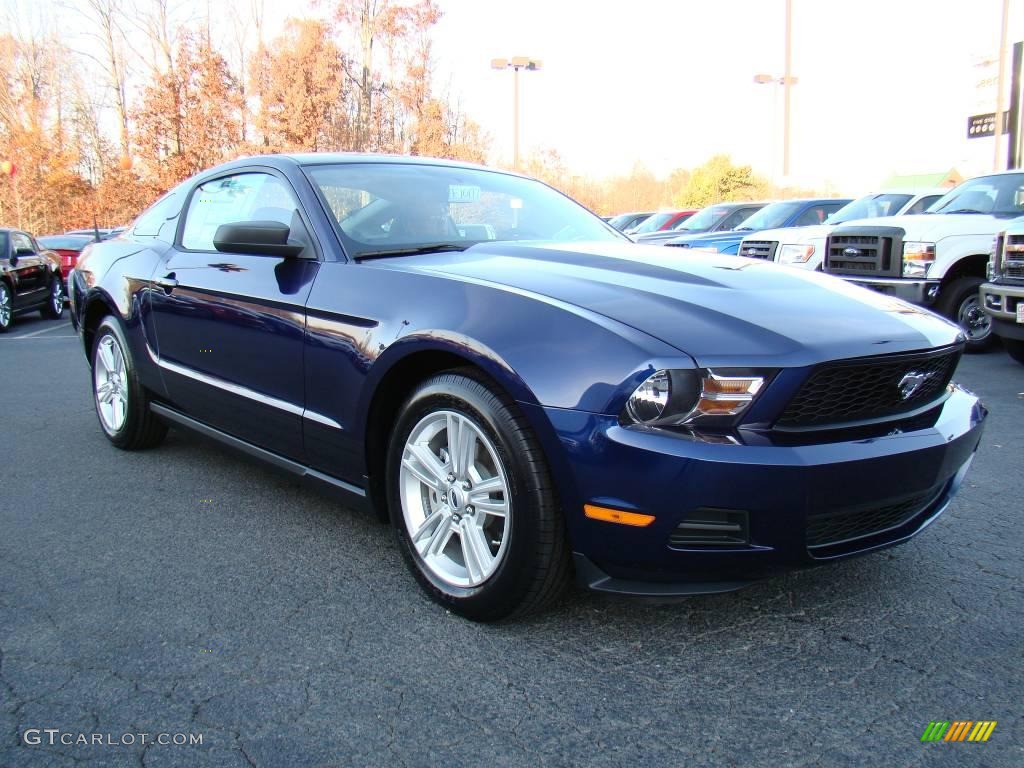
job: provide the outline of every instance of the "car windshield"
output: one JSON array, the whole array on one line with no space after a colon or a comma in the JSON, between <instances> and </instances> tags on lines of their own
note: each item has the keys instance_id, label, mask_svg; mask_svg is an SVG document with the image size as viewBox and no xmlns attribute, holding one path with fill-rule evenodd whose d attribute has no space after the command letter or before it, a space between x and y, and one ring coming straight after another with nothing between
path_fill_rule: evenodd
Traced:
<instances>
[{"instance_id":1,"label":"car windshield","mask_svg":"<svg viewBox=\"0 0 1024 768\"><path fill-rule=\"evenodd\" d=\"M738 226L736 230L763 230L781 227L805 204L801 202L778 202L766 206L746 219Z\"/></svg>"},{"instance_id":2,"label":"car windshield","mask_svg":"<svg viewBox=\"0 0 1024 768\"><path fill-rule=\"evenodd\" d=\"M591 212L555 190L539 182L505 173L472 168L395 162L312 165L305 169L337 222L348 255L355 258L394 255L437 250L462 250L483 241L620 241L626 239Z\"/></svg>"},{"instance_id":3,"label":"car windshield","mask_svg":"<svg viewBox=\"0 0 1024 768\"><path fill-rule=\"evenodd\" d=\"M669 221L679 214L676 212L663 212L656 213L647 218L640 226L636 228L633 234L643 234L658 231Z\"/></svg>"},{"instance_id":4,"label":"car windshield","mask_svg":"<svg viewBox=\"0 0 1024 768\"><path fill-rule=\"evenodd\" d=\"M627 213L618 215L611 218L608 223L617 229L622 229L638 218L638 215L634 213ZM642 220L642 216L639 218Z\"/></svg>"},{"instance_id":5,"label":"car windshield","mask_svg":"<svg viewBox=\"0 0 1024 768\"><path fill-rule=\"evenodd\" d=\"M1000 216L1019 216L1024 213L1024 173L1009 173L975 178L962 183L953 189L933 204L926 212L939 214L978 213Z\"/></svg>"},{"instance_id":6,"label":"car windshield","mask_svg":"<svg viewBox=\"0 0 1024 768\"><path fill-rule=\"evenodd\" d=\"M895 215L899 211L914 197L910 194L882 193L865 196L854 201L841 208L826 219L824 223L835 224L857 219L882 217Z\"/></svg>"},{"instance_id":7,"label":"car windshield","mask_svg":"<svg viewBox=\"0 0 1024 768\"><path fill-rule=\"evenodd\" d=\"M675 231L686 232L698 232L707 231L725 216L729 214L732 209L727 206L715 205L711 205L701 210L675 227Z\"/></svg>"}]
</instances>

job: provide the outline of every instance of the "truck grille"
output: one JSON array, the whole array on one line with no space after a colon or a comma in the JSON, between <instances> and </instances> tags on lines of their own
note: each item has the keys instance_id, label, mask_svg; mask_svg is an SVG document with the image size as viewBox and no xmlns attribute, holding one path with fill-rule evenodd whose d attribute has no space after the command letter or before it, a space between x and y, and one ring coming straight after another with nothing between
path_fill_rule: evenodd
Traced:
<instances>
[{"instance_id":1,"label":"truck grille","mask_svg":"<svg viewBox=\"0 0 1024 768\"><path fill-rule=\"evenodd\" d=\"M784 430L818 429L852 423L878 420L910 413L937 401L944 395L963 351L959 346L924 352L853 359L828 363L817 367L793 398L775 425Z\"/></svg>"},{"instance_id":2,"label":"truck grille","mask_svg":"<svg viewBox=\"0 0 1024 768\"><path fill-rule=\"evenodd\" d=\"M902 267L902 229L887 227L851 227L833 231L827 241L825 255L824 271L835 274L863 276L900 276Z\"/></svg>"},{"instance_id":3,"label":"truck grille","mask_svg":"<svg viewBox=\"0 0 1024 768\"><path fill-rule=\"evenodd\" d=\"M739 251L739 256L769 260L773 260L778 246L778 241L744 241Z\"/></svg>"},{"instance_id":4,"label":"truck grille","mask_svg":"<svg viewBox=\"0 0 1024 768\"><path fill-rule=\"evenodd\" d=\"M806 544L811 554L821 554L820 550L889 531L904 525L931 505L943 490L942 486L877 507L840 509L811 514L807 517Z\"/></svg>"},{"instance_id":5,"label":"truck grille","mask_svg":"<svg viewBox=\"0 0 1024 768\"><path fill-rule=\"evenodd\" d=\"M1003 267L1002 272L1006 277L1014 279L1024 279L1024 235L1016 234L1007 234L1001 249L997 248L997 257L1001 256L1003 260Z\"/></svg>"}]
</instances>

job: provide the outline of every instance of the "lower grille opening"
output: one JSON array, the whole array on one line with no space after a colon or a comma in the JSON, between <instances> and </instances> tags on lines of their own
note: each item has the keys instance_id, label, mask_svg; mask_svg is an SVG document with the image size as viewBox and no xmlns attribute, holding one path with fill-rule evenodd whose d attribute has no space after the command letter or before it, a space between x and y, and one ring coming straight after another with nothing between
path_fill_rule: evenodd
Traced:
<instances>
[{"instance_id":1,"label":"lower grille opening","mask_svg":"<svg viewBox=\"0 0 1024 768\"><path fill-rule=\"evenodd\" d=\"M865 540L900 528L933 504L945 488L944 484L940 487L875 506L848 508L812 514L807 517L806 542L808 551L813 555L829 554L833 548L842 548L846 545L854 545L845 548L856 549Z\"/></svg>"},{"instance_id":2,"label":"lower grille opening","mask_svg":"<svg viewBox=\"0 0 1024 768\"><path fill-rule=\"evenodd\" d=\"M719 547L745 547L750 545L749 526L749 515L747 511L709 508L699 508L688 514L670 535L669 546L680 548Z\"/></svg>"}]
</instances>

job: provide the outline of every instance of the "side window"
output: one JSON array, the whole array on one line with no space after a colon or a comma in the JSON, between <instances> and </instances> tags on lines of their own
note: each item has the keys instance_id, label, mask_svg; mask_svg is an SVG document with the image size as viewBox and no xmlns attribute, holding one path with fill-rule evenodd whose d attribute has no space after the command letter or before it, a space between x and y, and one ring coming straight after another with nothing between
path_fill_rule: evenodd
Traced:
<instances>
[{"instance_id":1,"label":"side window","mask_svg":"<svg viewBox=\"0 0 1024 768\"><path fill-rule=\"evenodd\" d=\"M940 195L924 196L917 201L905 211L905 215L911 215L923 213L925 211L940 197Z\"/></svg>"},{"instance_id":2,"label":"side window","mask_svg":"<svg viewBox=\"0 0 1024 768\"><path fill-rule=\"evenodd\" d=\"M132 231L133 235L144 237L154 237L166 243L173 243L176 225L182 202L182 194L177 191L172 191L160 199L138 217L134 224Z\"/></svg>"},{"instance_id":3,"label":"side window","mask_svg":"<svg viewBox=\"0 0 1024 768\"><path fill-rule=\"evenodd\" d=\"M19 232L14 232L12 235L12 249L15 253L20 249L26 249L33 252L38 252L31 240L26 234Z\"/></svg>"},{"instance_id":4,"label":"side window","mask_svg":"<svg viewBox=\"0 0 1024 768\"><path fill-rule=\"evenodd\" d=\"M825 207L818 205L809 208L802 212L794 223L794 226L804 226L821 224L827 214Z\"/></svg>"},{"instance_id":5,"label":"side window","mask_svg":"<svg viewBox=\"0 0 1024 768\"><path fill-rule=\"evenodd\" d=\"M746 218L753 212L753 209L747 208L737 209L726 217L719 228L721 230L730 230L734 229Z\"/></svg>"},{"instance_id":6,"label":"side window","mask_svg":"<svg viewBox=\"0 0 1024 768\"><path fill-rule=\"evenodd\" d=\"M291 226L293 215L298 206L288 186L276 177L266 173L252 172L219 178L199 186L193 194L187 211L182 238L182 246L189 250L214 251L213 239L219 226L226 223L262 220L276 221Z\"/></svg>"}]
</instances>

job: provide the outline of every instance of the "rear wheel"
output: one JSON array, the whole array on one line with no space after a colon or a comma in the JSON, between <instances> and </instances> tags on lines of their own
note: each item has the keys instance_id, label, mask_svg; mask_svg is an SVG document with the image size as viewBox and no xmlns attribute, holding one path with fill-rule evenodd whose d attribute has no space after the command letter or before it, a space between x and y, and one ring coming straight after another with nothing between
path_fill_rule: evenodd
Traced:
<instances>
[{"instance_id":1,"label":"rear wheel","mask_svg":"<svg viewBox=\"0 0 1024 768\"><path fill-rule=\"evenodd\" d=\"M139 381L135 364L119 324L109 315L100 324L95 333L92 356L95 407L100 424L108 439L119 448L130 450L149 448L159 444L167 434L167 426L150 411L148 393Z\"/></svg>"},{"instance_id":2,"label":"rear wheel","mask_svg":"<svg viewBox=\"0 0 1024 768\"><path fill-rule=\"evenodd\" d=\"M1002 340L1004 347L1011 358L1019 363L1024 364L1024 341L1015 339L1002 338Z\"/></svg>"},{"instance_id":3,"label":"rear wheel","mask_svg":"<svg viewBox=\"0 0 1024 768\"><path fill-rule=\"evenodd\" d=\"M422 384L400 410L388 450L387 483L390 516L402 554L423 588L437 602L470 619L489 621L542 609L556 599L568 581L570 569L564 526L544 458L527 424L507 399L474 373L453 372L439 375Z\"/></svg>"},{"instance_id":4,"label":"rear wheel","mask_svg":"<svg viewBox=\"0 0 1024 768\"><path fill-rule=\"evenodd\" d=\"M13 321L13 315L12 296L9 288L6 283L0 280L0 333L6 332L10 327Z\"/></svg>"},{"instance_id":5,"label":"rear wheel","mask_svg":"<svg viewBox=\"0 0 1024 768\"><path fill-rule=\"evenodd\" d=\"M942 289L942 293L936 305L936 311L959 324L967 338L966 352L979 352L989 350L996 341L992 333L991 318L984 312L979 295L979 289L984 281L978 277L962 277L953 281Z\"/></svg>"},{"instance_id":6,"label":"rear wheel","mask_svg":"<svg viewBox=\"0 0 1024 768\"><path fill-rule=\"evenodd\" d=\"M50 294L48 301L40 310L43 317L50 319L58 319L63 315L64 309L64 301L65 297L61 278L59 274L54 274L51 281Z\"/></svg>"}]
</instances>

